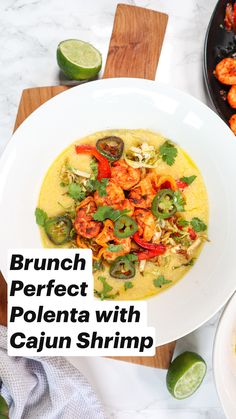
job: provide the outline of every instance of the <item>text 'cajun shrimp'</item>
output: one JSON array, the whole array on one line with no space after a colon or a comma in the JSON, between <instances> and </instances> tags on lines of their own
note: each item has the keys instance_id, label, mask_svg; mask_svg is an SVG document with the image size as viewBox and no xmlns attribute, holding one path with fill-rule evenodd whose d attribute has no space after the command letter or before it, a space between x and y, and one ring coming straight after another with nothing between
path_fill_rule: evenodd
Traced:
<instances>
[{"instance_id":1,"label":"text 'cajun shrimp'","mask_svg":"<svg viewBox=\"0 0 236 419\"><path fill-rule=\"evenodd\" d=\"M102 223L93 220L93 216L97 209L96 203L95 202L93 198L89 196L82 201L78 207L76 212L76 216L74 224L74 227L77 233L81 236L85 238L92 238L96 237L99 233L102 227Z\"/></svg>"}]
</instances>

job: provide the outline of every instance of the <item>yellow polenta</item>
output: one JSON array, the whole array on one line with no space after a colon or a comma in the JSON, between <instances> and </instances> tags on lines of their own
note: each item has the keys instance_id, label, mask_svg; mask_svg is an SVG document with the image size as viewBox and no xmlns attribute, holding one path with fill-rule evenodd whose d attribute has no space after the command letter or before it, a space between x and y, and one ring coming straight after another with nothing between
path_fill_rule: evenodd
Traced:
<instances>
[{"instance_id":1,"label":"yellow polenta","mask_svg":"<svg viewBox=\"0 0 236 419\"><path fill-rule=\"evenodd\" d=\"M61 153L58 157L52 164L47 173L43 182L39 196L38 207L42 209L47 213L48 217L54 217L65 212L65 208L69 207L73 204L73 200L65 191L61 184L60 174L65 161L71 166L82 171L91 172L90 166L91 156L83 154L78 155L75 151L75 144L86 144L95 145L98 139L109 136L119 136L124 142L124 152L132 147L144 142L157 148L166 140L162 136L147 130L112 130L100 132L90 135L88 137L77 140ZM183 257L182 253L170 253L162 255L156 261L147 260L143 272L139 273L138 263L136 263L136 275L128 281L131 285L124 287L126 281L110 276L109 271L109 264L104 263L104 270L94 272L94 287L98 292L102 290L103 286L99 277L104 276L112 289L109 294L119 300L142 299L154 295L175 284L186 273L190 266L189 260L194 261L199 254L204 240L202 240L200 245L196 247L187 261ZM185 220L190 222L196 217L206 224L208 223L208 203L207 194L203 179L197 167L188 155L179 147L175 145L178 151L175 161L173 165L168 165L161 158L155 170L158 175L170 175L175 179L179 179L195 175L196 177L192 183L182 191L185 199L185 210L181 215ZM41 228L41 234L43 246L48 248L56 246L49 239L43 228ZM163 284L159 281L154 281L161 277L168 281ZM70 247L71 243L65 243L63 247Z\"/></svg>"}]
</instances>

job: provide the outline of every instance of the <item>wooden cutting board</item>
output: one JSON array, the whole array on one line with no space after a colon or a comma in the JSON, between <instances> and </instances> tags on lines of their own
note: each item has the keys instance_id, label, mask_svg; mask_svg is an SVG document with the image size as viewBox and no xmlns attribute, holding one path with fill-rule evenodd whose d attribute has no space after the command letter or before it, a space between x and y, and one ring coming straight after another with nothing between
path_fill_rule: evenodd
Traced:
<instances>
[{"instance_id":1,"label":"wooden cutting board","mask_svg":"<svg viewBox=\"0 0 236 419\"><path fill-rule=\"evenodd\" d=\"M154 80L167 24L168 16L165 14L143 8L120 4L117 7L115 17L104 74L103 78L118 77L128 77L143 78ZM36 109L41 105L54 96L66 90L71 87L65 86L52 86L27 89L23 91L16 119L14 130ZM155 357L114 357L117 359L153 367L162 368L168 368L176 344L173 342L157 348ZM0 278L0 324L6 325L6 307L7 303L6 292L6 284L2 276Z\"/></svg>"}]
</instances>

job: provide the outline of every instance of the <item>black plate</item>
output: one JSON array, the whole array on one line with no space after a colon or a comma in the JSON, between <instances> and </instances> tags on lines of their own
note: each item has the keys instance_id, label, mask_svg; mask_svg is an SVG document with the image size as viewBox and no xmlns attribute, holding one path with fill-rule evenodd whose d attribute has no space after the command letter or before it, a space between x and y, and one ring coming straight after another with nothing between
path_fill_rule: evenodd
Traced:
<instances>
[{"instance_id":1,"label":"black plate","mask_svg":"<svg viewBox=\"0 0 236 419\"><path fill-rule=\"evenodd\" d=\"M230 0L219 0L212 15L207 31L205 40L204 51L204 73L207 89L212 102L221 118L227 123L230 118L236 111L230 107L226 99L227 93L230 87L222 84L218 81L214 75L214 71L217 63L226 57L236 57L236 37L233 31L227 32L224 27L224 21L226 5Z\"/></svg>"}]
</instances>

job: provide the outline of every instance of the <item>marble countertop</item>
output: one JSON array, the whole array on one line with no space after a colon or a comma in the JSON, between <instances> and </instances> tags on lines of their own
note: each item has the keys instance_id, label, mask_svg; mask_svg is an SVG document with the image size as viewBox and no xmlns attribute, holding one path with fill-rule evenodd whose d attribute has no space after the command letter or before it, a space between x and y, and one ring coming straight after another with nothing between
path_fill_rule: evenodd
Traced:
<instances>
[{"instance_id":1,"label":"marble countertop","mask_svg":"<svg viewBox=\"0 0 236 419\"><path fill-rule=\"evenodd\" d=\"M31 0L3 0L0 4L1 59L0 76L0 112L1 116L0 131L0 153L10 138L22 89L35 86L59 84L60 80L55 58L56 45L64 38L78 38L89 41L101 51L105 62L117 0ZM105 405L109 418L122 419L221 419L225 418L216 393L212 371L212 351L215 332L220 313L196 331L178 341L176 350L176 354L186 350L192 350L201 354L208 364L208 372L203 384L195 395L183 401L176 401L168 394L165 384L165 371L133 365L108 359L86 358L72 360L85 374L91 382ZM171 0L125 0L126 3L166 12L169 16L169 21L156 79L185 91L209 105L203 82L202 66L204 35L216 0L182 0L178 2Z\"/></svg>"}]
</instances>

